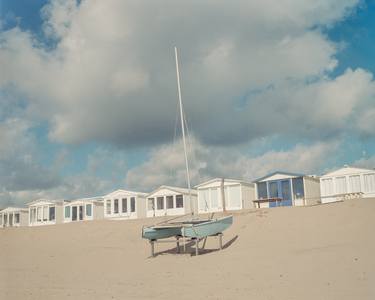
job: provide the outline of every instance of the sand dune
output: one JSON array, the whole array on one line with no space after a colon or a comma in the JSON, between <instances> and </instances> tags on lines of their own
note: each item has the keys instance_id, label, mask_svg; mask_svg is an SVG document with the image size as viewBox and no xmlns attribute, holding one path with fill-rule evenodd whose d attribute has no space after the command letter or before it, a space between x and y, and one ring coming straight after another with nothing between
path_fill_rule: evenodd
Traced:
<instances>
[{"instance_id":1,"label":"sand dune","mask_svg":"<svg viewBox=\"0 0 375 300\"><path fill-rule=\"evenodd\" d=\"M363 199L354 201L309 207L288 207L235 213L234 225L224 235L225 250L217 251L218 241L213 238L208 241L202 255L195 257L188 254L176 255L174 245L156 245L160 254L155 258L149 258L149 245L139 237L144 220L128 221L99 221L51 226L0 230L0 299L7 299L279 299L375 299L375 241L373 231L375 227L375 199Z\"/></svg>"}]
</instances>

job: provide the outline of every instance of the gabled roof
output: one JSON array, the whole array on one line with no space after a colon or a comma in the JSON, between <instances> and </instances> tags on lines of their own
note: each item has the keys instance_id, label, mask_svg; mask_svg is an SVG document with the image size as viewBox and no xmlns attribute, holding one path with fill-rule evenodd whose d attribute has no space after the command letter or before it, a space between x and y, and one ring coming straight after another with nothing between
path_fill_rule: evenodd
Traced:
<instances>
[{"instance_id":1,"label":"gabled roof","mask_svg":"<svg viewBox=\"0 0 375 300\"><path fill-rule=\"evenodd\" d=\"M236 183L248 185L253 185L253 183L249 182L248 182L244 180L238 179L240 180L234 179L230 179L224 178L224 185L226 181L227 182ZM199 184L193 187L198 188L204 186L217 181L222 181L222 178L214 178L212 179L207 181Z\"/></svg>"},{"instance_id":2,"label":"gabled roof","mask_svg":"<svg viewBox=\"0 0 375 300\"><path fill-rule=\"evenodd\" d=\"M189 190L186 188L176 187L164 185L162 185L155 190L148 194L147 193L147 197L153 194L162 189L167 189L173 191L177 193L182 193L180 194L188 195L189 194ZM195 189L191 189L190 191L192 195L197 195L197 191Z\"/></svg>"},{"instance_id":3,"label":"gabled roof","mask_svg":"<svg viewBox=\"0 0 375 300\"><path fill-rule=\"evenodd\" d=\"M34 205L39 203L52 204L61 204L65 201L61 199L57 200L40 199L39 199L32 201L26 204L29 206Z\"/></svg>"},{"instance_id":4,"label":"gabled roof","mask_svg":"<svg viewBox=\"0 0 375 300\"><path fill-rule=\"evenodd\" d=\"M331 176L340 176L353 174L362 173L371 173L369 172L375 173L375 171L374 169L370 169L360 168L348 166L344 166L344 167L338 169L334 171L329 172L323 175L322 176L322 177Z\"/></svg>"},{"instance_id":5,"label":"gabled roof","mask_svg":"<svg viewBox=\"0 0 375 300\"><path fill-rule=\"evenodd\" d=\"M267 175L257 179L253 181L254 183L265 180L266 179L273 176L278 174L280 175L284 175L290 177L301 177L308 176L303 174L298 173L294 173L281 171L276 171Z\"/></svg>"},{"instance_id":6,"label":"gabled roof","mask_svg":"<svg viewBox=\"0 0 375 300\"><path fill-rule=\"evenodd\" d=\"M102 202L104 198L102 196L98 196L98 197L80 198L74 199L68 201L68 200L65 201L69 203L80 202Z\"/></svg>"},{"instance_id":7,"label":"gabled roof","mask_svg":"<svg viewBox=\"0 0 375 300\"><path fill-rule=\"evenodd\" d=\"M123 189L118 189L116 190L111 192L103 196L104 197L108 197L115 194L119 193L130 194L130 195L146 197L147 195L147 193L132 191L127 190Z\"/></svg>"},{"instance_id":8,"label":"gabled roof","mask_svg":"<svg viewBox=\"0 0 375 300\"><path fill-rule=\"evenodd\" d=\"M0 213L13 212L17 212L21 211L26 212L29 210L26 208L12 207L8 207L0 211Z\"/></svg>"}]
</instances>

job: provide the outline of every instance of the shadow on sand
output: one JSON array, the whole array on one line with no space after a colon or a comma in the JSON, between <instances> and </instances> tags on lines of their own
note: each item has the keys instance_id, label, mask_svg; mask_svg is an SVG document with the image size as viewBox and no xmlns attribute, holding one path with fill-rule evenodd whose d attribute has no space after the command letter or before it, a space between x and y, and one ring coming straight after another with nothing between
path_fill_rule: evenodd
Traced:
<instances>
[{"instance_id":1,"label":"shadow on sand","mask_svg":"<svg viewBox=\"0 0 375 300\"><path fill-rule=\"evenodd\" d=\"M155 252L155 256L154 257L150 256L150 258L154 258L160 255L173 254L181 254L186 255L195 256L195 241L189 241L186 245L186 252L183 251L183 246L180 245L180 252L178 252L177 246L170 249L158 252ZM222 250L229 248L238 238L239 236L237 235L225 243L221 250L220 248L208 249L205 248L206 240L208 238L200 240L199 255L203 255Z\"/></svg>"}]
</instances>

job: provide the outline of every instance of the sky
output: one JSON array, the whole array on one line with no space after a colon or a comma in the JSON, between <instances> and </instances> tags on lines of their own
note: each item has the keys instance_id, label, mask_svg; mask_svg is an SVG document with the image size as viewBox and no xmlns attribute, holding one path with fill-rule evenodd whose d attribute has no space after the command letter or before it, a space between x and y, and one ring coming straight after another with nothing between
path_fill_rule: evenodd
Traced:
<instances>
[{"instance_id":1,"label":"sky","mask_svg":"<svg viewBox=\"0 0 375 300\"><path fill-rule=\"evenodd\" d=\"M49 0L0 0L0 206L19 206L39 198L70 199L103 195L120 188L148 192L163 184L186 187L186 178L178 115L178 104L174 55L174 46L178 46L184 107L188 127L188 153L193 185L214 177L238 178L250 181L277 170L319 175L347 164L367 168L375 167L375 1L355 0L293 0L207 1Z\"/></svg>"}]
</instances>

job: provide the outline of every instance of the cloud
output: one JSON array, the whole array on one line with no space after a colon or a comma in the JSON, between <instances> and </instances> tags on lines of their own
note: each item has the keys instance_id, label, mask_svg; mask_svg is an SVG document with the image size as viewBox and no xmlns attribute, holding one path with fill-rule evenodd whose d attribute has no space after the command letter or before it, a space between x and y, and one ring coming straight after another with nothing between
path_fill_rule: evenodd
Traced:
<instances>
[{"instance_id":1,"label":"cloud","mask_svg":"<svg viewBox=\"0 0 375 300\"><path fill-rule=\"evenodd\" d=\"M24 154L23 158L19 160L15 159L15 156L7 157L3 156L0 160L0 181L2 185L0 191L0 207L10 205L23 205L34 200L39 198L54 199L66 199L68 200L83 197L101 196L115 189L125 187L122 181L126 173L126 163L122 152L115 151L108 149L98 148L92 153L88 155L87 162L82 170L69 174L64 174L63 170L67 164L71 164L70 155L67 151L63 150L59 153L49 167L43 167L40 161L36 160L36 156L34 153ZM27 144L36 147L32 142ZM21 136L17 139L22 141ZM23 153L28 152L24 150Z\"/></svg>"},{"instance_id":2,"label":"cloud","mask_svg":"<svg viewBox=\"0 0 375 300\"><path fill-rule=\"evenodd\" d=\"M197 139L193 139L188 152L190 164L190 175L193 185L215 177L238 178L250 181L277 170L310 174L315 174L320 171L327 160L335 154L340 143L337 141L333 141L325 143L317 143L309 145L298 145L288 150L268 151L260 155L254 155L246 154L233 148L206 146L200 143ZM154 150L148 159L142 164L128 171L126 178L126 184L134 188L149 191L160 185L165 184L187 187L186 176L186 172L182 145L181 141L167 145L164 145Z\"/></svg>"},{"instance_id":3,"label":"cloud","mask_svg":"<svg viewBox=\"0 0 375 300\"><path fill-rule=\"evenodd\" d=\"M373 108L368 108L370 109L365 109L359 116L357 122L358 122L358 126L363 134L366 136L375 136L375 109Z\"/></svg>"},{"instance_id":4,"label":"cloud","mask_svg":"<svg viewBox=\"0 0 375 300\"><path fill-rule=\"evenodd\" d=\"M164 1L152 2L111 0L105 1L51 0L42 10L44 37L16 27L0 31L0 199L21 204L40 197L65 198L100 195L118 187L125 187L147 191L161 184L187 185L181 145L171 142L175 129L177 97L173 46L179 46L184 108L195 137L189 153L191 160L191 175L194 184L213 177L233 177L251 180L278 169L306 173L319 173L333 156L345 135L373 137L375 85L372 73L363 69L349 69L338 75L333 72L339 63L337 55L341 48L323 32L354 13L361 4L360 0L311 0L198 1ZM49 139L63 148L48 166L40 153L38 142L31 129L42 122L47 122ZM95 144L84 168L66 175L66 166L72 164L69 150L70 144ZM130 168L126 154L129 149L148 150L150 158ZM280 145L276 151L272 142L276 136L283 141L284 149Z\"/></svg>"},{"instance_id":5,"label":"cloud","mask_svg":"<svg viewBox=\"0 0 375 300\"><path fill-rule=\"evenodd\" d=\"M332 106L324 106L335 116L337 103L341 103L343 94L334 86L346 84L328 76L337 64L337 46L322 32L322 28L331 26L354 12L360 1L354 0L305 1L297 0L271 1L240 1L188 2L168 1L153 3L126 1L68 1L54 0L43 8L45 37L56 41L52 48L40 42L30 33L16 28L1 33L0 62L4 71L0 76L0 87L12 85L28 99L28 114L50 123L49 137L54 141L73 144L95 141L130 147L161 144L171 141L176 109L176 94L173 46L177 45L181 50L182 89L187 114L191 119L196 137L207 144L222 144L245 143L263 135L290 134L318 139L316 132L320 132L321 118L327 118L327 110L313 107L313 115L307 117L313 104L320 105L329 96ZM357 79L358 89L374 83L362 70L353 70L342 75L342 79ZM281 125L271 127L263 121L271 116ZM360 98L356 98L351 111L363 102ZM329 129L345 130L348 123L339 122L340 128ZM352 97L359 97L366 92L358 91ZM257 97L249 97L256 91ZM308 84L313 79L318 83ZM308 97L300 96L311 93Z\"/></svg>"},{"instance_id":6,"label":"cloud","mask_svg":"<svg viewBox=\"0 0 375 300\"><path fill-rule=\"evenodd\" d=\"M22 205L38 198L61 199L68 199L103 195L114 189L123 186L122 180L126 173L126 160L124 152L114 149L98 147L88 155L86 164L83 164L83 169L70 174L63 171L74 162L68 150L64 148L56 153L49 153L50 157L46 157L40 151L39 141L32 130L35 124L25 120L21 116L6 119L0 123L0 208L9 205Z\"/></svg>"},{"instance_id":7,"label":"cloud","mask_svg":"<svg viewBox=\"0 0 375 300\"><path fill-rule=\"evenodd\" d=\"M34 138L28 131L30 125L23 119L8 119L0 124L0 180L3 190L14 191L21 191L33 189L48 189L59 184L59 177L54 174L53 170L42 166L37 159L36 144Z\"/></svg>"},{"instance_id":8,"label":"cloud","mask_svg":"<svg viewBox=\"0 0 375 300\"><path fill-rule=\"evenodd\" d=\"M338 138L342 135L350 132L359 133L368 131L369 117L369 108L375 99L375 85L371 73L361 69L352 70L348 69L345 73L333 79L325 77L310 83L292 82L273 87L255 95L251 95L247 103L238 114L238 118L248 118L247 127L243 128L239 127L235 131L240 133L237 138L241 139L246 128L249 137L271 136L275 134L279 134L312 138L316 140L324 140L328 138ZM229 124L224 123L222 127L229 128ZM266 122L267 118L271 121Z\"/></svg>"},{"instance_id":9,"label":"cloud","mask_svg":"<svg viewBox=\"0 0 375 300\"><path fill-rule=\"evenodd\" d=\"M364 168L369 169L375 169L375 155L374 155L367 157L363 157L355 161L351 164L352 166Z\"/></svg>"}]
</instances>

